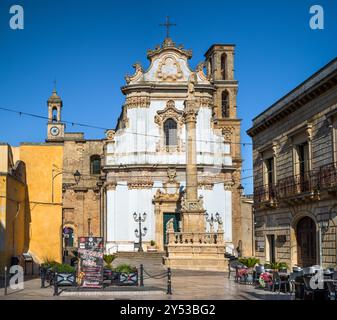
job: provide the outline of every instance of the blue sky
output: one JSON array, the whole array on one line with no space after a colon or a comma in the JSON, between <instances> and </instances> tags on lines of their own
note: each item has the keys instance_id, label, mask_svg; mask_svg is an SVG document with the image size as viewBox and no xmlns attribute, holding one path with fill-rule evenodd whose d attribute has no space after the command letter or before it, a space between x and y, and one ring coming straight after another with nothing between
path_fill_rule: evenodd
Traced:
<instances>
[{"instance_id":1,"label":"blue sky","mask_svg":"<svg viewBox=\"0 0 337 320\"><path fill-rule=\"evenodd\" d=\"M242 121L242 142L251 142L245 131L251 126L251 119L335 57L337 52L337 0L224 1L191 1L177 0L163 1L51 0L0 0L0 106L43 115L47 115L46 101L51 93L55 77L58 91L64 101L63 119L105 127L114 128L124 99L119 87L125 84L123 75L133 73L132 63L139 61L147 68L146 51L161 43L165 35L165 30L158 26L168 14L177 26L172 28L171 35L175 42L193 50L192 67L204 59L203 55L212 43L236 43L235 66L235 77L239 82L238 103L238 113ZM43 142L46 135L46 121L12 114L0 111L0 140L15 145L22 141ZM9 7L15 4L22 5L25 11L25 30L14 30L9 29ZM324 8L325 30L311 30L309 26L309 7L317 3ZM252 175L251 146L243 146L244 169L243 176L247 177ZM105 132L99 130L68 126L67 131L84 131L87 138L102 138ZM244 184L247 193L252 191L252 179L244 179Z\"/></svg>"}]
</instances>

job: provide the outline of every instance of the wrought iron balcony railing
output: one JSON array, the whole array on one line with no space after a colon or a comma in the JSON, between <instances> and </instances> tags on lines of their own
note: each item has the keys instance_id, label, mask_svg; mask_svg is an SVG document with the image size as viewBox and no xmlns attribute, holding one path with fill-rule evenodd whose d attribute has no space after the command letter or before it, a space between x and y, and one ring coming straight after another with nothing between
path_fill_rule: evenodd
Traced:
<instances>
[{"instance_id":1,"label":"wrought iron balcony railing","mask_svg":"<svg viewBox=\"0 0 337 320\"><path fill-rule=\"evenodd\" d=\"M337 163L331 163L314 170L309 171L302 175L294 175L278 180L277 185L266 185L255 187L254 192L254 202L257 207L261 204L272 203L274 204L284 199L300 196L307 195L311 196L318 195L325 190L337 190Z\"/></svg>"}]
</instances>

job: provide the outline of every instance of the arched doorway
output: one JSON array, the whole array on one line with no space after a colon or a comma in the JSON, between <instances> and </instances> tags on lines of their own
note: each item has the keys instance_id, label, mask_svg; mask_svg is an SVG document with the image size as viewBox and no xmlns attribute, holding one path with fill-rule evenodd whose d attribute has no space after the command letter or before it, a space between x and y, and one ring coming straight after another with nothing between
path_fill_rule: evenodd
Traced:
<instances>
[{"instance_id":1,"label":"arched doorway","mask_svg":"<svg viewBox=\"0 0 337 320\"><path fill-rule=\"evenodd\" d=\"M297 248L297 265L304 267L312 266L317 264L317 240L316 225L314 221L309 217L303 217L297 224L296 230Z\"/></svg>"},{"instance_id":2,"label":"arched doorway","mask_svg":"<svg viewBox=\"0 0 337 320\"><path fill-rule=\"evenodd\" d=\"M63 232L64 240L64 244L65 248L72 247L74 246L74 230L70 227L64 227Z\"/></svg>"}]
</instances>

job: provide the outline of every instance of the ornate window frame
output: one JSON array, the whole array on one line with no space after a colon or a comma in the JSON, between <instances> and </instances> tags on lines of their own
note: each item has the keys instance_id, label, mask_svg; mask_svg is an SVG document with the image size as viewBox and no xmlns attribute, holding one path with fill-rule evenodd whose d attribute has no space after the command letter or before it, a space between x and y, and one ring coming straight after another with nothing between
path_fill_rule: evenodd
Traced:
<instances>
[{"instance_id":1,"label":"ornate window frame","mask_svg":"<svg viewBox=\"0 0 337 320\"><path fill-rule=\"evenodd\" d=\"M154 118L154 122L159 126L160 134L160 140L157 142L156 149L157 152L161 151L162 152L182 152L184 148L184 144L181 138L182 130L184 123L183 112L175 108L175 102L172 100L167 101L165 109L157 111L157 113ZM165 138L164 125L165 121L169 119L173 119L177 124L177 145L167 146L165 142Z\"/></svg>"}]
</instances>

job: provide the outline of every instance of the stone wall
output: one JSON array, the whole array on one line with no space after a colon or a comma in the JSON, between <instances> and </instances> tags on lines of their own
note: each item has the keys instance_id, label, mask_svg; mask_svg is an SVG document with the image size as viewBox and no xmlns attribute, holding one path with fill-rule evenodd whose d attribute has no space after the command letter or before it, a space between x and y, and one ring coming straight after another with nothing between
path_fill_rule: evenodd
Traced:
<instances>
[{"instance_id":1,"label":"stone wall","mask_svg":"<svg viewBox=\"0 0 337 320\"><path fill-rule=\"evenodd\" d=\"M262 118L267 117L267 113L271 114L271 111L266 111L266 115L260 115L254 121L253 127L248 132L253 136L253 154L255 201L255 255L265 262L268 258L267 236L273 234L282 241L276 241L275 250L276 260L286 262L290 265L298 264L297 249L296 228L297 224L302 217L308 216L315 222L316 230L317 263L322 263L325 267L336 266L336 208L337 204L335 187L329 190L320 188L320 182L315 182L316 194L312 193L313 187L305 194L296 194L292 197L279 198L277 186L281 179L294 177L295 173L296 159L294 152L297 138L301 133L309 144L309 165L312 172L320 172L323 166L336 162L334 155L334 143L333 136L336 129L336 118L334 114L337 109L337 88L336 83L317 90L306 86L305 96L301 95L294 103L289 105L289 111L302 98L305 102L294 111L290 111L288 115L281 117L272 125ZM272 150L275 163L275 179L276 201L267 200L261 203L259 196L259 190L266 182L264 178L265 171L263 167L264 155L268 150ZM319 229L322 220L329 220L329 226L328 230ZM251 131L263 123L268 123L258 132ZM275 114L282 111L274 110ZM323 236L320 244L320 234Z\"/></svg>"},{"instance_id":2,"label":"stone wall","mask_svg":"<svg viewBox=\"0 0 337 320\"><path fill-rule=\"evenodd\" d=\"M81 236L87 236L90 234L93 236L101 236L101 227L103 212L101 209L101 193L103 192L101 188L102 183L101 178L101 174L92 174L90 170L90 157L94 155L103 156L103 148L104 142L101 140L93 140L76 139L72 140L64 141L64 148L63 171L65 172L63 176L63 227L67 226L73 228L74 232L74 246L77 246L77 238ZM77 169L81 174L81 178L78 184L75 183L74 174Z\"/></svg>"}]
</instances>

